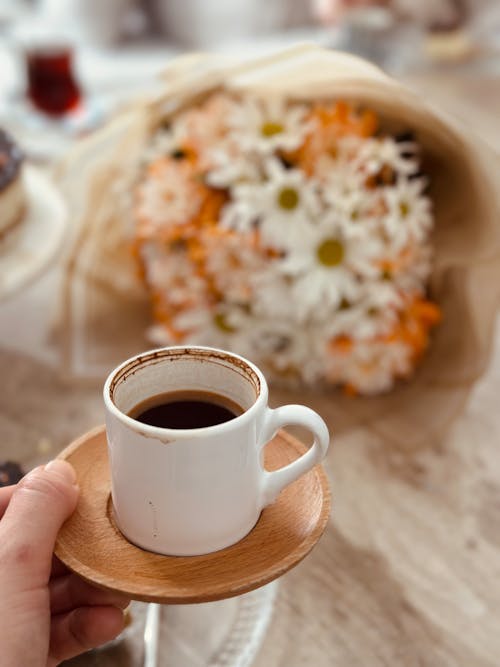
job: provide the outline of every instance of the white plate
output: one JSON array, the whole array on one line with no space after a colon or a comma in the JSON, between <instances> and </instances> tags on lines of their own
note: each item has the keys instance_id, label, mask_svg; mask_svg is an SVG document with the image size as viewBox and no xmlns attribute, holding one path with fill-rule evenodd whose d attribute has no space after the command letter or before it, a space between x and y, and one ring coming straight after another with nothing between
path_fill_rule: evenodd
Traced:
<instances>
[{"instance_id":1,"label":"white plate","mask_svg":"<svg viewBox=\"0 0 500 667\"><path fill-rule=\"evenodd\" d=\"M48 267L62 246L67 218L65 205L62 196L47 176L37 168L30 165L23 168L23 177L27 199L27 211L19 227L11 232L12 238L8 234L0 243L0 299L6 298L27 285Z\"/></svg>"}]
</instances>

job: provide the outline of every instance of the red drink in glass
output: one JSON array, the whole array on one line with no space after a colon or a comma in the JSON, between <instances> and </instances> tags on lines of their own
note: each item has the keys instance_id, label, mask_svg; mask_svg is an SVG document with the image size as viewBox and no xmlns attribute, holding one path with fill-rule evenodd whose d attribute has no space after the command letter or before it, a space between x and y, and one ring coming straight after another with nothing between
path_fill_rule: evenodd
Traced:
<instances>
[{"instance_id":1,"label":"red drink in glass","mask_svg":"<svg viewBox=\"0 0 500 667\"><path fill-rule=\"evenodd\" d=\"M37 48L27 48L26 53L26 58L28 85L27 94L33 104L40 110L49 115L60 116L75 109L81 101L81 93L72 69L73 52L69 46L53 47L44 46Z\"/></svg>"}]
</instances>

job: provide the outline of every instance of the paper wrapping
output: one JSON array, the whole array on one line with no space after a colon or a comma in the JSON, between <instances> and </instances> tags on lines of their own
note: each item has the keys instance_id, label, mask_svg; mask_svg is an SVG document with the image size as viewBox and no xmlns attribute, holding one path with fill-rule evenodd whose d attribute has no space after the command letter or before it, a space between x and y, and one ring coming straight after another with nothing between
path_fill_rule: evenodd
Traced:
<instances>
[{"instance_id":1,"label":"paper wrapping","mask_svg":"<svg viewBox=\"0 0 500 667\"><path fill-rule=\"evenodd\" d=\"M195 55L181 57L166 70L156 98L138 101L115 117L108 126L79 146L60 166L59 175L74 209L82 211L64 279L63 313L63 373L74 378L100 381L112 367L128 356L151 346L144 337L150 318L148 298L130 253L130 246L116 185L127 181L133 165L161 118L198 101L216 89L286 96L291 99L310 100L339 98L372 108L379 115L384 131L413 130L424 152L423 170L429 175L435 218L434 244L435 258L430 284L431 297L440 304L443 314L442 322L433 333L430 348L411 381L398 384L391 393L374 398L348 397L335 390L273 391L274 401L303 401L323 414L334 430L360 425L374 429L380 435L410 448L438 438L461 410L474 383L483 372L491 355L496 309L500 294L500 203L495 180L500 161L470 130L430 106L426 101L367 62L353 56L305 45L250 63L234 65L213 56Z\"/></svg>"}]
</instances>

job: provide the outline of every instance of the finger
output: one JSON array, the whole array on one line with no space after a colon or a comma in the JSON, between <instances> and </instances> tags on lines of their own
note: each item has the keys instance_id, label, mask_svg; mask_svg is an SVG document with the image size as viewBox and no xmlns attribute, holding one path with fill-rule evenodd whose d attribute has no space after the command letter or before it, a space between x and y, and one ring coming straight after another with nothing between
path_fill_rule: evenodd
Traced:
<instances>
[{"instance_id":1,"label":"finger","mask_svg":"<svg viewBox=\"0 0 500 667\"><path fill-rule=\"evenodd\" d=\"M79 607L88 606L113 606L121 609L125 609L131 601L122 595L109 591L98 589L72 573L53 580L50 584L50 597L51 613L54 615L63 613Z\"/></svg>"},{"instance_id":2,"label":"finger","mask_svg":"<svg viewBox=\"0 0 500 667\"><path fill-rule=\"evenodd\" d=\"M67 462L56 460L43 467L36 468L21 480L15 488L8 506L0 523L0 561L2 565L1 577L3 572L9 572L9 579L1 583L12 589L24 590L46 585L49 579L53 552L57 534L62 525L75 509L78 495L78 488L75 484L76 476L73 469Z\"/></svg>"},{"instance_id":3,"label":"finger","mask_svg":"<svg viewBox=\"0 0 500 667\"><path fill-rule=\"evenodd\" d=\"M0 488L0 518L2 517L9 503L13 493L17 485L10 485L5 487Z\"/></svg>"},{"instance_id":4,"label":"finger","mask_svg":"<svg viewBox=\"0 0 500 667\"><path fill-rule=\"evenodd\" d=\"M124 628L124 616L122 610L107 606L98 607L81 607L69 613L53 617L52 619L48 665L52 667L69 658L114 639Z\"/></svg>"}]
</instances>

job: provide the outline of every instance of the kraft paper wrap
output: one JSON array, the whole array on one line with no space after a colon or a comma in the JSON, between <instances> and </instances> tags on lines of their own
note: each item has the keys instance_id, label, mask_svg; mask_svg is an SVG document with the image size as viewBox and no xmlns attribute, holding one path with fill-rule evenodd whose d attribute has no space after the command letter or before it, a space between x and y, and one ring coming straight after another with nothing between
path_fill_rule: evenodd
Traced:
<instances>
[{"instance_id":1,"label":"kraft paper wrap","mask_svg":"<svg viewBox=\"0 0 500 667\"><path fill-rule=\"evenodd\" d=\"M379 114L384 130L414 130L424 153L424 169L430 178L436 225L434 234L435 262L430 286L433 298L440 304L444 320L433 333L431 346L411 382L401 383L389 394L374 398L347 397L335 390L272 391L273 402L300 401L318 410L337 431L361 424L383 437L410 448L440 437L464 404L475 380L484 372L490 358L497 304L500 294L500 202L495 181L500 164L499 158L468 129L442 114L415 93L390 78L374 66L358 58L312 46L302 46L237 67L213 56L195 55L181 57L166 70L156 98L139 101L113 119L107 127L78 146L58 169L73 211L82 211L65 274L62 309L64 373L73 379L99 381L121 360L150 346L144 335L150 321L149 302L130 254L127 226L119 206L116 183L130 178L130 169L161 117L194 103L217 88L286 96L296 99L342 98L370 107Z\"/></svg>"}]
</instances>

